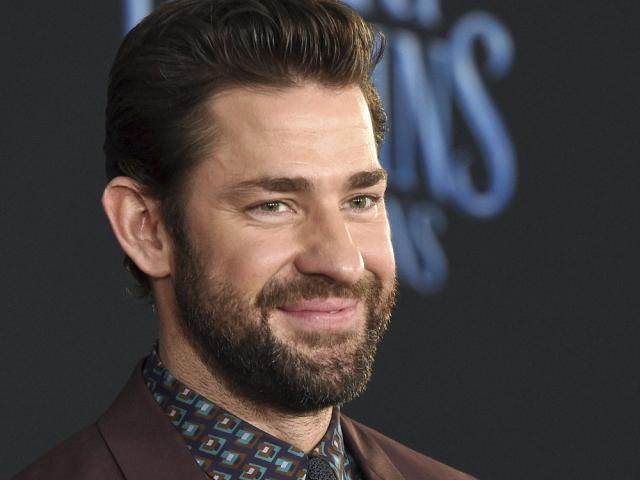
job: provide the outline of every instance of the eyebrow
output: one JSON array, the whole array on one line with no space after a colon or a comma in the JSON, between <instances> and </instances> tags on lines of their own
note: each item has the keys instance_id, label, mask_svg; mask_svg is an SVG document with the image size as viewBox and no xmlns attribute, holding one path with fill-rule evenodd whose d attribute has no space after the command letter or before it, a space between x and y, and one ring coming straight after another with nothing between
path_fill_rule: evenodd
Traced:
<instances>
[{"instance_id":1,"label":"eyebrow","mask_svg":"<svg viewBox=\"0 0 640 480\"><path fill-rule=\"evenodd\" d=\"M262 190L281 193L291 193L308 192L314 189L309 180L303 177L273 177L265 176L254 179L243 181L230 187L227 193L232 196L244 193L253 190ZM387 174L385 170L381 168L371 171L366 171L358 172L350 176L347 182L348 189L368 188L386 180Z\"/></svg>"},{"instance_id":2,"label":"eyebrow","mask_svg":"<svg viewBox=\"0 0 640 480\"><path fill-rule=\"evenodd\" d=\"M371 187L387 179L387 175L386 171L382 168L371 171L365 171L356 173L351 176L348 181L348 185L350 189L354 189L365 188Z\"/></svg>"},{"instance_id":3,"label":"eyebrow","mask_svg":"<svg viewBox=\"0 0 640 480\"><path fill-rule=\"evenodd\" d=\"M260 178L243 181L231 187L231 191L234 193L239 193L251 190L259 189L267 191L283 193L294 192L303 192L310 191L312 187L309 181L302 177L260 177Z\"/></svg>"}]
</instances>

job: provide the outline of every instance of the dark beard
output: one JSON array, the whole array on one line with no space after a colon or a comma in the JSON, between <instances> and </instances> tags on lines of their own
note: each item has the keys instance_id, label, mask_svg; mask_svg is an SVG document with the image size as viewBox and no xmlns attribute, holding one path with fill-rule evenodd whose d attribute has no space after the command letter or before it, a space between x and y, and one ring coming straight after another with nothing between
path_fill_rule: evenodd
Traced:
<instances>
[{"instance_id":1,"label":"dark beard","mask_svg":"<svg viewBox=\"0 0 640 480\"><path fill-rule=\"evenodd\" d=\"M377 345L387 328L395 298L395 283L391 291L385 292L380 279L373 275L352 285L339 284L323 276L308 275L286 283L271 281L266 284L257 296L255 305L251 305L228 284L220 280L209 280L193 247L183 239L183 245L177 251L175 266L174 287L184 334L212 375L222 379L225 385L235 394L258 406L265 406L285 412L309 412L345 403L355 398L364 391L371 375ZM326 333L295 332L294 344L311 349L344 347L341 355L319 361L312 359L294 347L274 336L268 322L270 315L279 304L294 303L298 300L325 297L357 298L366 306L366 332Z\"/></svg>"}]
</instances>

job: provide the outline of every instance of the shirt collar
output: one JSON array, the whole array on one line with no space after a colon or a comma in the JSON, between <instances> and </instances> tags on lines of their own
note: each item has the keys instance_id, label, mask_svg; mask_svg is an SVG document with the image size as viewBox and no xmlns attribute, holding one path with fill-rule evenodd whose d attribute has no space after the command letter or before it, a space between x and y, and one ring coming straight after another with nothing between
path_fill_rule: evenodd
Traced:
<instances>
[{"instance_id":1,"label":"shirt collar","mask_svg":"<svg viewBox=\"0 0 640 480\"><path fill-rule=\"evenodd\" d=\"M215 480L225 480L233 478L252 479L305 479L308 457L304 452L237 417L205 398L176 379L162 363L155 347L146 360L143 370L144 381L155 399L184 439L195 460L209 477ZM333 411L329 427L310 455L324 458L329 464L339 480L353 480L359 477L358 470L353 458L345 449L340 421L339 408L335 407Z\"/></svg>"}]
</instances>

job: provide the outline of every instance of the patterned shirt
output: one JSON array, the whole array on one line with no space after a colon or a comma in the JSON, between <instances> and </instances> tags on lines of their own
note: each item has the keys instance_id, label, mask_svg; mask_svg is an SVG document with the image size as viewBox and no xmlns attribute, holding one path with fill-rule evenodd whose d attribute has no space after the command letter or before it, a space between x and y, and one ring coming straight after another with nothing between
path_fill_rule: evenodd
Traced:
<instances>
[{"instance_id":1,"label":"patterned shirt","mask_svg":"<svg viewBox=\"0 0 640 480\"><path fill-rule=\"evenodd\" d=\"M178 381L160 361L155 347L145 361L143 372L145 382L155 399L184 439L196 462L211 480L277 480L288 479L305 480L309 456L295 447L263 431L216 405ZM327 461L339 480L360 480L362 476L353 458L345 448L339 418L339 408L334 408L329 428L310 456L323 458Z\"/></svg>"}]
</instances>

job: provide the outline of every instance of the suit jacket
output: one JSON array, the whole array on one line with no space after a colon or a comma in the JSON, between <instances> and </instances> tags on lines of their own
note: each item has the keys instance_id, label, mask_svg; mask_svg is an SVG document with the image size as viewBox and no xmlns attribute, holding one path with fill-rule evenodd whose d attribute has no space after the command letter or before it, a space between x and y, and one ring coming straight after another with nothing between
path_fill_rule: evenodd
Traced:
<instances>
[{"instance_id":1,"label":"suit jacket","mask_svg":"<svg viewBox=\"0 0 640 480\"><path fill-rule=\"evenodd\" d=\"M16 476L15 480L57 479L125 480L202 480L207 477L196 463L182 438L161 410L144 383L140 363L112 405L96 422L70 437ZM342 414L341 419L344 440L367 480L471 480L471 477L410 449Z\"/></svg>"}]
</instances>

